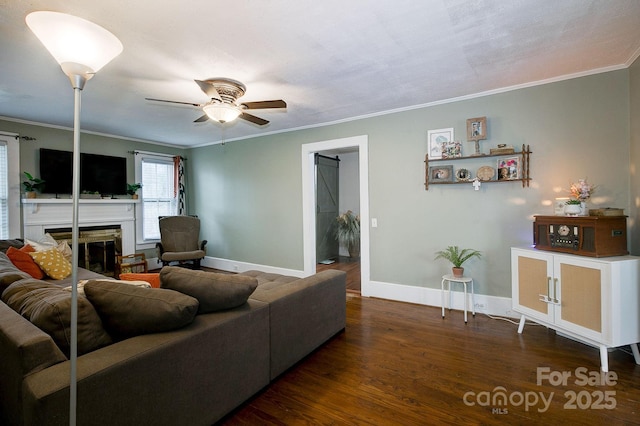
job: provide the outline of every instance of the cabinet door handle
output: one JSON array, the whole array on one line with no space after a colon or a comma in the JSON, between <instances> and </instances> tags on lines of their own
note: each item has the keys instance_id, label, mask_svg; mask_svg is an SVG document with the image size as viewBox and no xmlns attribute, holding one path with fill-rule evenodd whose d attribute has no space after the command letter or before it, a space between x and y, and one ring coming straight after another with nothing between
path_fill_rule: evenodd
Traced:
<instances>
[{"instance_id":1,"label":"cabinet door handle","mask_svg":"<svg viewBox=\"0 0 640 426\"><path fill-rule=\"evenodd\" d=\"M555 304L559 304L560 303L558 298L557 297L557 292L558 278L554 278L553 291L553 301Z\"/></svg>"}]
</instances>

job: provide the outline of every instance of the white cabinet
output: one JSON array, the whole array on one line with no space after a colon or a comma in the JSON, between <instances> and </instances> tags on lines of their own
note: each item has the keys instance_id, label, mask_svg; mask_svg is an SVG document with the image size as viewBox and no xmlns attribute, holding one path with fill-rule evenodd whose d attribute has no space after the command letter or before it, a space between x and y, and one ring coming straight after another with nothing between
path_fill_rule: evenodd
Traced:
<instances>
[{"instance_id":1,"label":"white cabinet","mask_svg":"<svg viewBox=\"0 0 640 426\"><path fill-rule=\"evenodd\" d=\"M547 252L529 248L511 248L513 310L522 314L518 331L522 334L526 319L530 319L575 339L599 347L602 371L608 371L607 348L631 345L636 363L640 364L640 356L637 345L640 339L640 257L628 256L597 258Z\"/></svg>"}]
</instances>

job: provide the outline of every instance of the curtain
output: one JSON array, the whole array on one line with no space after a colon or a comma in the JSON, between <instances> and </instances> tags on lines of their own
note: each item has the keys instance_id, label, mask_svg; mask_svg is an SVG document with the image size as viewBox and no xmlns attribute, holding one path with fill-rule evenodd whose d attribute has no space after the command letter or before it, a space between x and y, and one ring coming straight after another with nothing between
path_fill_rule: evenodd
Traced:
<instances>
[{"instance_id":1,"label":"curtain","mask_svg":"<svg viewBox=\"0 0 640 426\"><path fill-rule=\"evenodd\" d=\"M174 195L177 200L177 215L187 215L186 200L185 178L184 174L185 168L184 159L180 156L173 157L174 165L174 178L175 182L174 187Z\"/></svg>"}]
</instances>

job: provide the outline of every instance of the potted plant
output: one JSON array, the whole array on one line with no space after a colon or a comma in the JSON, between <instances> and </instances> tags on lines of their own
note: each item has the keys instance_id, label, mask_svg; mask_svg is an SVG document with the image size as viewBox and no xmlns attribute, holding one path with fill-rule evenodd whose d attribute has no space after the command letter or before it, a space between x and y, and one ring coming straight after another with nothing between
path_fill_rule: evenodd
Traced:
<instances>
[{"instance_id":1,"label":"potted plant","mask_svg":"<svg viewBox=\"0 0 640 426\"><path fill-rule=\"evenodd\" d=\"M444 250L436 252L435 260L442 258L448 260L453 265L452 270L454 277L462 277L464 272L463 263L473 257L481 258L481 252L470 248L461 249L457 246L449 246Z\"/></svg>"},{"instance_id":2,"label":"potted plant","mask_svg":"<svg viewBox=\"0 0 640 426\"><path fill-rule=\"evenodd\" d=\"M582 203L580 199L570 199L565 202L565 206L564 210L565 214L566 214L570 216L576 216L581 213L582 208L581 203Z\"/></svg>"},{"instance_id":3,"label":"potted plant","mask_svg":"<svg viewBox=\"0 0 640 426\"><path fill-rule=\"evenodd\" d=\"M127 184L126 194L127 192L127 194L132 196L132 199L138 199L138 196L137 191L143 186L139 183L136 183L132 184Z\"/></svg>"},{"instance_id":4,"label":"potted plant","mask_svg":"<svg viewBox=\"0 0 640 426\"><path fill-rule=\"evenodd\" d=\"M351 209L337 217L338 224L336 230L336 238L347 248L350 257L355 258L359 257L360 251L360 217L353 214L353 213Z\"/></svg>"},{"instance_id":5,"label":"potted plant","mask_svg":"<svg viewBox=\"0 0 640 426\"><path fill-rule=\"evenodd\" d=\"M45 181L39 178L34 178L31 174L27 172L23 172L27 180L23 182L23 186L25 190L25 194L26 198L36 198L36 191L41 190L43 185L44 185Z\"/></svg>"}]
</instances>

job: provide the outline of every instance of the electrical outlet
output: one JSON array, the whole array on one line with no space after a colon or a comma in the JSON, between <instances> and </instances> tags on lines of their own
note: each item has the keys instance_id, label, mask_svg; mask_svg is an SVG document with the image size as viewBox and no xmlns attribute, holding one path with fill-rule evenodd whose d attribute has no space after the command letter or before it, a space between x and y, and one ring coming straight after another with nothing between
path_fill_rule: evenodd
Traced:
<instances>
[{"instance_id":1,"label":"electrical outlet","mask_svg":"<svg viewBox=\"0 0 640 426\"><path fill-rule=\"evenodd\" d=\"M485 309L486 307L486 305L482 303L476 303L475 306L476 309Z\"/></svg>"},{"instance_id":2,"label":"electrical outlet","mask_svg":"<svg viewBox=\"0 0 640 426\"><path fill-rule=\"evenodd\" d=\"M237 272L239 270L239 266L236 264L233 265L233 270Z\"/></svg>"}]
</instances>

